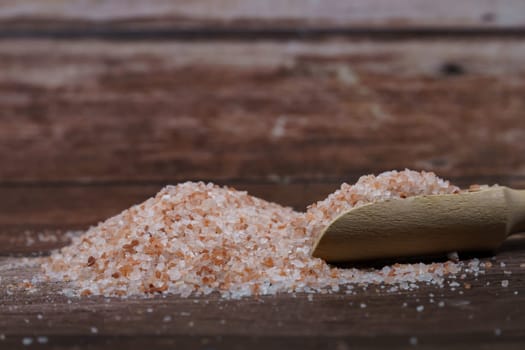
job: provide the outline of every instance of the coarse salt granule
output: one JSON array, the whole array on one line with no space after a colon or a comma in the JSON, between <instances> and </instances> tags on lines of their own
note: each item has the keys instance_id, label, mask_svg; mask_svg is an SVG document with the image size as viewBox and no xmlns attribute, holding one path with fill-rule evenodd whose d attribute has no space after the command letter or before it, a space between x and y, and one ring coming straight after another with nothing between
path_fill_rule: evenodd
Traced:
<instances>
[{"instance_id":1,"label":"coarse salt granule","mask_svg":"<svg viewBox=\"0 0 525 350\"><path fill-rule=\"evenodd\" d=\"M321 234L322 230L334 219L341 213L364 204L392 199L400 199L412 196L422 195L458 193L460 189L455 186L450 185L448 181L441 179L431 172L420 172L409 170L399 172L395 171L385 172L377 176L371 175L363 176L353 185L343 183L340 189L329 195L325 200L317 202L309 207L306 213L306 218L308 222L308 230L315 237Z\"/></svg>"},{"instance_id":2,"label":"coarse salt granule","mask_svg":"<svg viewBox=\"0 0 525 350\"><path fill-rule=\"evenodd\" d=\"M250 196L245 192L200 182L188 182L164 188L155 196L90 229L82 235L74 238L72 244L52 254L43 266L45 274L50 280L70 282L64 293L71 295L88 295L125 296L167 293L184 296L201 295L217 292L226 298L238 298L243 296L273 294L280 292L337 292L341 286L377 284L396 284L402 290L417 288L416 281L443 286L446 275L460 272L463 263L397 264L377 270L344 269L332 267L322 260L311 256L312 246L321 229L341 212L366 203L425 194L456 193L458 189L430 172L392 171L375 176L371 175L361 177L355 185L344 184L326 199L310 206L305 214Z\"/></svg>"},{"instance_id":3,"label":"coarse salt granule","mask_svg":"<svg viewBox=\"0 0 525 350\"><path fill-rule=\"evenodd\" d=\"M40 344L47 344L48 342L48 337L46 336L38 336L37 338L37 342Z\"/></svg>"}]
</instances>

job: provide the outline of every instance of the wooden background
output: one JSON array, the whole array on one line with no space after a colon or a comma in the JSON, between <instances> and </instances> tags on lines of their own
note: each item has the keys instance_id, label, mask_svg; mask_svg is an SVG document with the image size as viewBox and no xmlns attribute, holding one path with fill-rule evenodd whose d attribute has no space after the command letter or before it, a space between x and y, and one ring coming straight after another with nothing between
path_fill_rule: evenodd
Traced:
<instances>
[{"instance_id":1,"label":"wooden background","mask_svg":"<svg viewBox=\"0 0 525 350\"><path fill-rule=\"evenodd\" d=\"M155 194L163 185L188 180L205 180L233 186L269 200L301 209L338 188L342 181L354 182L361 174L407 168L431 170L463 186L473 183L494 183L525 188L525 2L518 0L419 1L415 0L324 1L274 0L114 1L4 0L0 5L0 255L4 257L4 284L27 272L5 268L13 255L42 254L67 242L62 233L70 229L83 229ZM0 295L0 332L13 347L27 334L50 334L49 347L67 348L84 341L93 348L183 344L202 347L264 347L276 345L347 348L354 344L371 347L387 344L404 349L413 333L418 336L420 346L520 348L525 340L524 244L519 239L505 247L498 258L510 262L511 278L498 269L480 283L466 305L421 315L414 311L400 317L399 305L420 298L431 310L425 288L417 294L340 296L324 296L312 303L283 296L256 301L230 302L231 313L220 310L221 302L212 298L204 309L192 307L193 301L170 298L152 303L172 311L190 306L194 321L236 319L232 328L211 322L196 331L184 327L166 328L155 338L155 320L128 311L143 302L114 303L106 310L98 300L85 300L71 307L55 296L54 322L40 326L23 321L38 309L21 305L45 305L47 296ZM370 298L375 301L366 309L343 307ZM443 291L445 300L461 305L461 295ZM126 322L112 324L110 312L121 312ZM512 289L501 289L499 279L510 279ZM89 334L89 322L96 323L101 333ZM460 317L467 311L474 316L468 321ZM41 238L43 233L57 236L57 240ZM503 329L501 337L493 336L496 328Z\"/></svg>"}]
</instances>

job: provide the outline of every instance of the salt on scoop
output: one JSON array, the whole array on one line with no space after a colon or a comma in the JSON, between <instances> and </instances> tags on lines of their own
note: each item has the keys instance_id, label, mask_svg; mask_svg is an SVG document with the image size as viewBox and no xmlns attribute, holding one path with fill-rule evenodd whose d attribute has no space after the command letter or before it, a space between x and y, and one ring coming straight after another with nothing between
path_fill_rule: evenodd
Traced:
<instances>
[{"instance_id":1,"label":"salt on scoop","mask_svg":"<svg viewBox=\"0 0 525 350\"><path fill-rule=\"evenodd\" d=\"M341 188L322 201L312 205L303 213L250 196L245 192L200 182L189 182L163 188L156 196L126 210L73 239L72 244L52 254L43 265L44 274L52 281L68 281L67 294L116 296L151 295L157 293L177 294L184 297L219 292L224 298L237 298L245 296L301 292L335 292L345 285L351 293L351 285L384 284L398 285L393 290L418 288L416 282L442 285L445 275L461 271L461 263L410 264L387 266L380 270L343 269L330 266L322 260L311 256L312 245L323 227L341 212L366 203L426 194L458 193L458 188L439 178L434 173L405 170L400 172L392 171L375 176L371 175L361 177L355 185L342 184Z\"/></svg>"}]
</instances>

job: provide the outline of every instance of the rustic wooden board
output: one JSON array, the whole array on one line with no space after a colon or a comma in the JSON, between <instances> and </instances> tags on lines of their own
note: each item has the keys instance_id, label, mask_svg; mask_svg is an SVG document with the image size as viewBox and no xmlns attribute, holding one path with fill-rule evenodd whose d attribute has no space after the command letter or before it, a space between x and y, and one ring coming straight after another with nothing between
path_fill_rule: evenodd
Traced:
<instances>
[{"instance_id":1,"label":"rustic wooden board","mask_svg":"<svg viewBox=\"0 0 525 350\"><path fill-rule=\"evenodd\" d=\"M525 236L509 239L498 253L486 275L466 278L472 288L441 289L425 286L414 292L385 293L380 287L352 294L315 295L312 302L304 294L225 301L216 296L186 299L175 297L124 300L91 298L70 300L56 293L64 286L46 282L31 295L17 287L24 278L32 278L39 266L19 265L27 257L45 254L68 243L68 230L82 230L156 193L165 184L202 179L230 185L266 199L303 209L307 204L325 197L344 181L354 182L360 174L405 167L432 170L462 186L472 183L494 183L525 188L525 34L525 2L518 0L423 1L419 0L317 1L287 0L145 1L132 0L30 1L3 0L0 7L0 348L22 348L30 336L32 347L52 349L178 348L231 349L282 347L293 349L409 348L416 338L418 349L522 349L525 342Z\"/></svg>"},{"instance_id":2,"label":"rustic wooden board","mask_svg":"<svg viewBox=\"0 0 525 350\"><path fill-rule=\"evenodd\" d=\"M64 42L23 40L0 42L0 154L2 158L0 181L7 184L41 181L78 183L136 181L175 182L186 179L205 179L219 181L242 180L283 183L330 181L334 183L365 173L405 167L432 170L445 177L497 178L504 182L525 177L525 119L522 114L525 109L525 40L466 40L384 42L352 41L228 43L154 43Z\"/></svg>"},{"instance_id":3,"label":"rustic wooden board","mask_svg":"<svg viewBox=\"0 0 525 350\"><path fill-rule=\"evenodd\" d=\"M259 26L275 29L282 26L295 27L322 26L327 27L385 27L389 28L404 27L515 27L523 27L525 23L525 4L519 0L468 0L459 2L451 0L434 1L428 0L403 0L394 2L387 0L366 0L350 1L336 0L314 1L290 0L285 1L277 0L259 1L255 0L173 1L164 0L152 2L145 2L137 0L86 1L33 0L21 2L16 0L4 0L0 5L0 19L16 24L23 20L31 20L46 19L50 23L70 20L78 22L84 20L114 22L121 25L127 20L142 28L153 25L155 27L171 26L193 28L221 24L236 28Z\"/></svg>"}]
</instances>

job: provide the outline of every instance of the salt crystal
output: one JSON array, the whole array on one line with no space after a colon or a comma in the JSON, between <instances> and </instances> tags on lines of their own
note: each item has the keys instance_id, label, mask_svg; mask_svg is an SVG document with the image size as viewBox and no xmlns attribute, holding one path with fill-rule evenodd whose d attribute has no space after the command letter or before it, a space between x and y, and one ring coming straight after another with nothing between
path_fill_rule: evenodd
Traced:
<instances>
[{"instance_id":1,"label":"salt crystal","mask_svg":"<svg viewBox=\"0 0 525 350\"><path fill-rule=\"evenodd\" d=\"M6 338L5 334L0 334L0 341L4 341Z\"/></svg>"},{"instance_id":2,"label":"salt crystal","mask_svg":"<svg viewBox=\"0 0 525 350\"><path fill-rule=\"evenodd\" d=\"M418 344L418 340L417 337L411 336L413 337L410 337L409 341L410 345L415 346Z\"/></svg>"},{"instance_id":3,"label":"salt crystal","mask_svg":"<svg viewBox=\"0 0 525 350\"><path fill-rule=\"evenodd\" d=\"M508 287L509 283L509 281L507 280L502 280L501 282L501 286L505 288Z\"/></svg>"},{"instance_id":4,"label":"salt crystal","mask_svg":"<svg viewBox=\"0 0 525 350\"><path fill-rule=\"evenodd\" d=\"M28 346L32 344L33 342L33 338L29 337L25 337L22 339L22 343L24 346Z\"/></svg>"},{"instance_id":5,"label":"salt crystal","mask_svg":"<svg viewBox=\"0 0 525 350\"><path fill-rule=\"evenodd\" d=\"M93 327L90 328L90 332L93 334L97 334L98 332L98 328L97 328L93 326Z\"/></svg>"},{"instance_id":6,"label":"salt crystal","mask_svg":"<svg viewBox=\"0 0 525 350\"><path fill-rule=\"evenodd\" d=\"M48 342L48 337L44 336L38 336L37 338L37 342L40 344L47 344Z\"/></svg>"},{"instance_id":7,"label":"salt crystal","mask_svg":"<svg viewBox=\"0 0 525 350\"><path fill-rule=\"evenodd\" d=\"M495 330L494 328L494 333L496 336L500 336L502 333L501 329L500 328L496 328Z\"/></svg>"},{"instance_id":8,"label":"salt crystal","mask_svg":"<svg viewBox=\"0 0 525 350\"><path fill-rule=\"evenodd\" d=\"M325 200L312 204L304 214L249 195L245 192L201 182L188 182L165 187L156 196L128 209L80 235L72 236L72 244L52 254L43 265L44 273L53 281L70 280L69 287L62 290L65 295L97 295L126 297L134 295L177 294L183 297L203 295L218 291L223 298L239 298L252 295L305 292L313 299L312 293L334 293L339 291L341 285L359 285L365 290L370 283L390 292L418 289L420 283L443 286L445 276L458 274L463 267L463 263L398 264L379 270L344 269L333 267L310 255L312 247L323 228L343 211L372 202L401 199L412 195L457 193L459 189L431 173L406 170L385 172L377 176L369 175L361 177L354 185L342 184L340 189L331 194ZM473 271L479 268L474 260L467 268Z\"/></svg>"},{"instance_id":9,"label":"salt crystal","mask_svg":"<svg viewBox=\"0 0 525 350\"><path fill-rule=\"evenodd\" d=\"M459 260L458 252L451 252L447 254L447 258L450 260L455 261L453 262L458 262Z\"/></svg>"},{"instance_id":10,"label":"salt crystal","mask_svg":"<svg viewBox=\"0 0 525 350\"><path fill-rule=\"evenodd\" d=\"M445 302L443 301L441 301L438 303L438 307L442 308L443 307L445 306Z\"/></svg>"},{"instance_id":11,"label":"salt crystal","mask_svg":"<svg viewBox=\"0 0 525 350\"><path fill-rule=\"evenodd\" d=\"M170 315L166 315L165 317L164 315L163 322L169 322L173 319L172 318Z\"/></svg>"},{"instance_id":12,"label":"salt crystal","mask_svg":"<svg viewBox=\"0 0 525 350\"><path fill-rule=\"evenodd\" d=\"M424 310L424 306L422 305L420 305L416 307L417 312L422 312Z\"/></svg>"},{"instance_id":13,"label":"salt crystal","mask_svg":"<svg viewBox=\"0 0 525 350\"><path fill-rule=\"evenodd\" d=\"M360 308L365 308L368 306L364 303L361 303L360 306Z\"/></svg>"}]
</instances>

